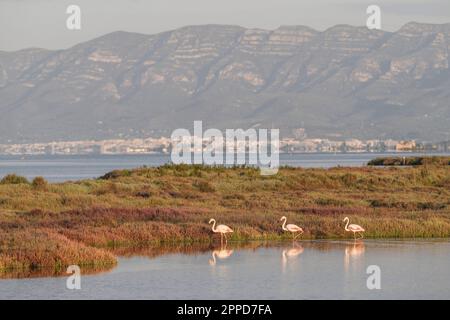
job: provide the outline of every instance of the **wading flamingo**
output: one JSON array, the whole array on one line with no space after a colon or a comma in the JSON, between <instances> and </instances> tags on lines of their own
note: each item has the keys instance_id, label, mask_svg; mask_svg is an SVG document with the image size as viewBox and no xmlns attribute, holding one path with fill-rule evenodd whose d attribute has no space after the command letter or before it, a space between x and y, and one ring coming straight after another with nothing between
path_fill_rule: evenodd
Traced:
<instances>
[{"instance_id":1,"label":"wading flamingo","mask_svg":"<svg viewBox=\"0 0 450 320\"><path fill-rule=\"evenodd\" d=\"M212 218L209 222L210 225L213 221L212 231L215 233L220 233L221 235L221 243L223 243L223 239L224 237L227 244L227 241L226 233L232 233L233 231L231 228L225 225L219 225L216 227L215 228L216 222L216 220Z\"/></svg>"},{"instance_id":2,"label":"wading flamingo","mask_svg":"<svg viewBox=\"0 0 450 320\"><path fill-rule=\"evenodd\" d=\"M359 225L355 224L350 224L349 226L349 218L347 217L345 217L343 221L344 222L346 221L345 231L354 233L354 238L356 241L356 233L357 233L361 236L357 239L362 239L363 237L362 231L363 233L366 230Z\"/></svg>"},{"instance_id":3,"label":"wading flamingo","mask_svg":"<svg viewBox=\"0 0 450 320\"><path fill-rule=\"evenodd\" d=\"M284 216L279 220L284 222L283 223L282 228L284 231L288 231L292 233L293 237L293 239L297 239L295 238L303 233L303 229L296 225L292 224L290 224L286 225L287 218ZM298 233L296 236L295 233Z\"/></svg>"}]
</instances>

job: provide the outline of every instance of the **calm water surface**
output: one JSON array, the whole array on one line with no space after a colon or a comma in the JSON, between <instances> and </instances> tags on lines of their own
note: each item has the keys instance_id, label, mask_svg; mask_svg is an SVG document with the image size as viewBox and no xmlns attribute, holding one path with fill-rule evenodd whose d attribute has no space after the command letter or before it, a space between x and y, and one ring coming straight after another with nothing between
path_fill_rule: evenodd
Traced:
<instances>
[{"instance_id":1,"label":"calm water surface","mask_svg":"<svg viewBox=\"0 0 450 320\"><path fill-rule=\"evenodd\" d=\"M346 241L314 241L260 244L254 243L243 245L230 244L226 247L181 253L159 251L160 256L143 252L138 256L120 257L118 266L111 271L98 274L82 276L81 290L66 290L66 277L11 280L0 280L0 299L152 299L356 299L450 299L450 241L428 241L366 240L362 242ZM366 271L369 265L378 265L381 270L381 290L369 290L366 285L368 275Z\"/></svg>"},{"instance_id":2,"label":"calm water surface","mask_svg":"<svg viewBox=\"0 0 450 320\"><path fill-rule=\"evenodd\" d=\"M14 173L25 176L30 179L39 176L43 176L48 180L52 182L59 182L69 180L77 180L97 177L115 169L128 169L143 166L158 166L170 162L170 155L80 155L77 156L0 156L0 178L10 173ZM327 168L337 166L361 166L367 164L371 159L382 156L404 156L423 155L425 154L403 153L353 153L337 154L315 153L310 153L306 154L280 154L280 164L298 167L322 167Z\"/></svg>"}]
</instances>

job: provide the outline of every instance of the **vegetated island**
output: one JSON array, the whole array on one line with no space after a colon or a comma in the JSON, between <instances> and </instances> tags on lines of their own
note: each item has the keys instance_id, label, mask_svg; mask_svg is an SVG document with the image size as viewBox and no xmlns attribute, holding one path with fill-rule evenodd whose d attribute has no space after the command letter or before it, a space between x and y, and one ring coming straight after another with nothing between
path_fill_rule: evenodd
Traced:
<instances>
[{"instance_id":1,"label":"vegetated island","mask_svg":"<svg viewBox=\"0 0 450 320\"><path fill-rule=\"evenodd\" d=\"M116 262L116 253L126 248L138 248L142 246L164 244L190 245L217 242L217 235L212 234L208 220L213 217L234 229L231 240L290 239L291 235L281 232L280 216L287 216L289 222L297 224L306 231L300 239L353 238L344 231L343 217L348 216L352 222L364 226L366 238L450 237L450 166L433 163L419 166L377 168L368 166L351 168L311 169L283 167L274 176L261 176L259 169L244 167L225 168L194 165L164 165L160 167L113 171L97 179L49 184L42 178L35 178L31 183L21 176L9 175L2 179L0 185L0 274L25 273L42 268L50 268L57 273L72 264L89 267L95 270L111 268Z\"/></svg>"},{"instance_id":2,"label":"vegetated island","mask_svg":"<svg viewBox=\"0 0 450 320\"><path fill-rule=\"evenodd\" d=\"M450 157L446 156L433 156L429 157L423 156L419 156L417 157L382 157L376 158L368 162L368 166L409 166L430 165L450 165Z\"/></svg>"}]
</instances>

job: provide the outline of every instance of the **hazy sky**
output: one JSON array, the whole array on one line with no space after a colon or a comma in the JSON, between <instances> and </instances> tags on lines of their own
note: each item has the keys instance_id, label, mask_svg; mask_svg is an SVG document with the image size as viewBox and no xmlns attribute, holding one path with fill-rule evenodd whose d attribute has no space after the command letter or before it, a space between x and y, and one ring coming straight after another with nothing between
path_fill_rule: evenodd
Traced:
<instances>
[{"instance_id":1,"label":"hazy sky","mask_svg":"<svg viewBox=\"0 0 450 320\"><path fill-rule=\"evenodd\" d=\"M30 47L40 47L52 49L66 48L80 42L117 30L131 31L149 34L168 30L183 26L197 24L229 24L270 29L274 29L281 25L305 25L321 30L337 24L365 25L367 6L371 4L380 5L382 12L382 29L390 31L396 30L402 25L410 21L434 23L450 23L450 0L345 0L341 1L337 0L69 0L0 0L0 50L15 50ZM66 28L66 7L71 4L80 5L82 12L82 30L72 32Z\"/></svg>"}]
</instances>

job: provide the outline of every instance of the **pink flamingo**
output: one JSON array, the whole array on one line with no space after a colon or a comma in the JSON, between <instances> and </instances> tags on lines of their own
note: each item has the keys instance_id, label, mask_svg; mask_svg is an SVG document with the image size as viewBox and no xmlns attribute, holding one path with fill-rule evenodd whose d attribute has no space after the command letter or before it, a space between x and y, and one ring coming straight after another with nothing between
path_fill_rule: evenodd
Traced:
<instances>
[{"instance_id":1,"label":"pink flamingo","mask_svg":"<svg viewBox=\"0 0 450 320\"><path fill-rule=\"evenodd\" d=\"M227 242L226 232L227 233L233 233L233 230L229 227L225 225L222 224L215 227L216 223L216 220L214 219L210 219L209 223L210 225L213 221L212 231L215 233L220 233L221 235L221 244L223 241L224 236L225 238L226 244Z\"/></svg>"},{"instance_id":2,"label":"pink flamingo","mask_svg":"<svg viewBox=\"0 0 450 320\"><path fill-rule=\"evenodd\" d=\"M290 224L286 225L287 218L284 215L280 220L280 221L284 221L282 226L282 230L291 232L293 236L293 239L297 239L295 238L300 235L304 232L303 229L296 225L292 224ZM296 236L295 233L298 233Z\"/></svg>"},{"instance_id":3,"label":"pink flamingo","mask_svg":"<svg viewBox=\"0 0 450 320\"><path fill-rule=\"evenodd\" d=\"M354 238L356 241L356 233L357 233L361 236L357 239L362 239L363 237L362 231L363 233L366 230L359 225L355 224L350 224L349 226L349 218L347 217L345 217L343 221L345 222L346 221L345 231L354 233Z\"/></svg>"}]
</instances>

